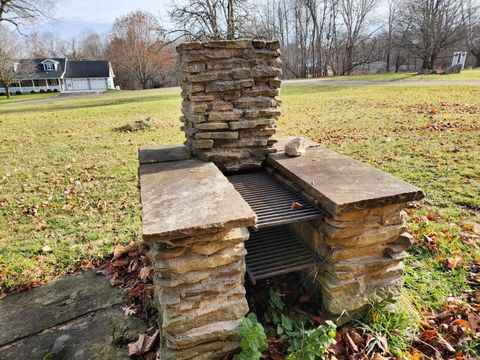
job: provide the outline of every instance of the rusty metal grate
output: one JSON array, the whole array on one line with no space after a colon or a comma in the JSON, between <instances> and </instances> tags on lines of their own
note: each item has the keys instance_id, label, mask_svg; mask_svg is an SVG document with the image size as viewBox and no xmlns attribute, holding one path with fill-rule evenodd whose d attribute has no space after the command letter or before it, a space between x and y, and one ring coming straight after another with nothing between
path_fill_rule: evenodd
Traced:
<instances>
[{"instance_id":1,"label":"rusty metal grate","mask_svg":"<svg viewBox=\"0 0 480 360\"><path fill-rule=\"evenodd\" d=\"M311 268L320 263L321 259L315 255L311 249L294 235L286 225L282 226L272 227L254 232L252 231L249 239L245 244L247 251L246 259L247 269L247 274L253 285L259 280Z\"/></svg>"},{"instance_id":2,"label":"rusty metal grate","mask_svg":"<svg viewBox=\"0 0 480 360\"><path fill-rule=\"evenodd\" d=\"M328 215L325 211L313 205L299 194L281 183L272 176L266 170L248 173L231 175L228 178L235 188L249 205L258 217L257 229L266 227L275 226L306 220L311 220ZM293 203L300 204L292 208Z\"/></svg>"}]
</instances>

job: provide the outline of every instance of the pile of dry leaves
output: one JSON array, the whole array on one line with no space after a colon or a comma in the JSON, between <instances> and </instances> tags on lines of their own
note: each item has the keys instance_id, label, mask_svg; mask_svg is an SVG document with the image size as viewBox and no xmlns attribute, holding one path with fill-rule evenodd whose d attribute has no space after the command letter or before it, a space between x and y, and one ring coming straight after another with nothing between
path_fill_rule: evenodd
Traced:
<instances>
[{"instance_id":1,"label":"pile of dry leaves","mask_svg":"<svg viewBox=\"0 0 480 360\"><path fill-rule=\"evenodd\" d=\"M137 316L147 324L147 330L145 334L140 334L139 339L135 342L128 344L128 348L129 356L141 356L145 359L152 360L156 358L156 351L158 346L159 331L157 321L157 311L153 302L153 269L149 258L147 254L148 247L145 245L138 246L133 243L127 246L118 248L114 251L113 258L100 267L101 271L106 277L112 286L118 286L125 292L127 299L127 303L124 308L125 316L133 315Z\"/></svg>"}]
</instances>

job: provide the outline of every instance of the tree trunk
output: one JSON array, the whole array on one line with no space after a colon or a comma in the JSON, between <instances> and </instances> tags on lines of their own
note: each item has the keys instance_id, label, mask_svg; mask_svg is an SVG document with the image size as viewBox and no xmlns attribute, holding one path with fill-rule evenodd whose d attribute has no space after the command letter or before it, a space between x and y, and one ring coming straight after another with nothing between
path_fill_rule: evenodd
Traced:
<instances>
[{"instance_id":1,"label":"tree trunk","mask_svg":"<svg viewBox=\"0 0 480 360\"><path fill-rule=\"evenodd\" d=\"M8 100L10 97L10 93L9 86L6 86L5 84L6 95Z\"/></svg>"},{"instance_id":2,"label":"tree trunk","mask_svg":"<svg viewBox=\"0 0 480 360\"><path fill-rule=\"evenodd\" d=\"M233 40L235 36L235 28L234 13L234 9L233 0L228 0L227 9L227 17L228 15L227 22L227 40Z\"/></svg>"},{"instance_id":3,"label":"tree trunk","mask_svg":"<svg viewBox=\"0 0 480 360\"><path fill-rule=\"evenodd\" d=\"M480 53L477 55L475 55L476 59L476 62L474 67L476 68L480 68Z\"/></svg>"}]
</instances>

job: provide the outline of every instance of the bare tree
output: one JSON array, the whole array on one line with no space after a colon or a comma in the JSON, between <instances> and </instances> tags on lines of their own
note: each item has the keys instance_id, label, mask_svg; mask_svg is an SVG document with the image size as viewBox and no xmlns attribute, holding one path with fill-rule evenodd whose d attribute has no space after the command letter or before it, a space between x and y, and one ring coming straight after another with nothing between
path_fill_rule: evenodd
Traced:
<instances>
[{"instance_id":1,"label":"bare tree","mask_svg":"<svg viewBox=\"0 0 480 360\"><path fill-rule=\"evenodd\" d=\"M423 69L430 71L434 70L436 61L441 54L447 49L459 41L463 36L462 6L462 2L458 0L405 0L402 4L400 9L396 28L398 35L398 45L422 59L423 63Z\"/></svg>"},{"instance_id":2,"label":"bare tree","mask_svg":"<svg viewBox=\"0 0 480 360\"><path fill-rule=\"evenodd\" d=\"M9 23L16 27L18 31L22 25L36 21L40 19L46 19L50 18L51 14L57 0L0 0L0 24L4 22Z\"/></svg>"},{"instance_id":3,"label":"bare tree","mask_svg":"<svg viewBox=\"0 0 480 360\"><path fill-rule=\"evenodd\" d=\"M89 31L83 34L79 42L79 46L80 58L83 60L100 60L105 58L106 45L106 41L105 37L100 34L96 32Z\"/></svg>"},{"instance_id":4,"label":"bare tree","mask_svg":"<svg viewBox=\"0 0 480 360\"><path fill-rule=\"evenodd\" d=\"M162 48L166 41L163 28L160 23L152 14L138 10L127 15L116 19L112 29L112 36L107 49L107 55L116 71L117 79L124 87L126 85L131 88L136 88L138 83L143 90L152 86L163 66L171 66L173 59L173 51L171 48L167 54Z\"/></svg>"},{"instance_id":5,"label":"bare tree","mask_svg":"<svg viewBox=\"0 0 480 360\"><path fill-rule=\"evenodd\" d=\"M480 67L480 6L479 1L473 0L464 0L462 14L465 27L465 42L468 49L470 53L476 58L475 67Z\"/></svg>"},{"instance_id":6,"label":"bare tree","mask_svg":"<svg viewBox=\"0 0 480 360\"><path fill-rule=\"evenodd\" d=\"M343 19L345 30L345 40L343 59L343 66L342 73L350 74L353 69L358 66L367 63L371 61L371 55L373 54L375 42L367 41L371 34L365 34L368 28L368 17L372 12L377 4L377 0L341 0L341 15ZM362 50L355 56L356 50Z\"/></svg>"},{"instance_id":7,"label":"bare tree","mask_svg":"<svg viewBox=\"0 0 480 360\"><path fill-rule=\"evenodd\" d=\"M252 21L252 7L248 0L184 0L186 1L173 3L169 12L169 16L177 28L172 31L172 33L179 33L179 37L185 36L192 40L200 40L211 39L215 40L224 39L234 39L240 36L251 35L252 28L248 26Z\"/></svg>"},{"instance_id":8,"label":"bare tree","mask_svg":"<svg viewBox=\"0 0 480 360\"><path fill-rule=\"evenodd\" d=\"M10 89L14 83L15 84L24 79L33 72L34 68L33 62L25 60L20 60L22 56L22 44L16 34L5 28L0 27L0 86L4 87L7 97L10 98Z\"/></svg>"}]
</instances>

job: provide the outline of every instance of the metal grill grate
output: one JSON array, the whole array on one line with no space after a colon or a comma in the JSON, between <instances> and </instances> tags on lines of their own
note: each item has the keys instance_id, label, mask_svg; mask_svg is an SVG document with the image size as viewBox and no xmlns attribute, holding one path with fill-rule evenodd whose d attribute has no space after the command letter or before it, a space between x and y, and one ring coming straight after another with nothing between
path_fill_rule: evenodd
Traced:
<instances>
[{"instance_id":1,"label":"metal grill grate","mask_svg":"<svg viewBox=\"0 0 480 360\"><path fill-rule=\"evenodd\" d=\"M299 194L284 185L277 180L266 171L254 172L227 176L229 180L250 206L258 217L257 229L261 228L286 224L299 221L311 220L328 215L325 211L315 206L305 199ZM292 207L293 202L297 204L297 207Z\"/></svg>"},{"instance_id":2,"label":"metal grill grate","mask_svg":"<svg viewBox=\"0 0 480 360\"><path fill-rule=\"evenodd\" d=\"M320 263L321 259L317 257L306 244L296 238L287 226L278 226L269 228L255 232L251 232L250 239L245 243L247 251L246 259L247 269L247 274L253 285L259 280L311 268Z\"/></svg>"}]
</instances>

